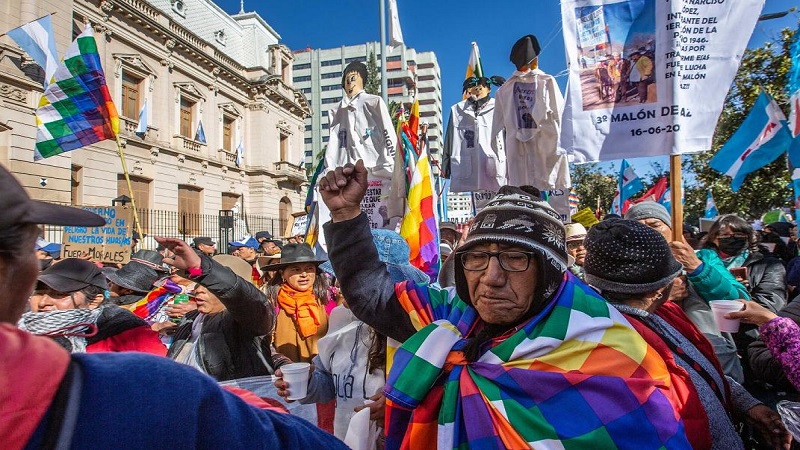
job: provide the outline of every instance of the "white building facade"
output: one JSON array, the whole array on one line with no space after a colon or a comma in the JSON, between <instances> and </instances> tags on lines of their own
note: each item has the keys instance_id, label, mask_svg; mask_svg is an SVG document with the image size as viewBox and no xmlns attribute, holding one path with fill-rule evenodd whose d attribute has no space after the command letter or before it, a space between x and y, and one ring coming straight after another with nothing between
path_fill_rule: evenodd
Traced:
<instances>
[{"instance_id":1,"label":"white building facade","mask_svg":"<svg viewBox=\"0 0 800 450\"><path fill-rule=\"evenodd\" d=\"M29 0L10 5L11 13L0 17L0 28L8 30L51 12L60 55L86 23L92 23L107 84L121 117L120 136L138 208L194 215L216 215L220 209L278 218L270 231L279 235L292 212L302 210L307 178L299 163L303 157L304 119L312 114L305 96L292 86L292 52L280 42L280 36L256 13L227 14L210 0L196 0L188 4L182 0ZM110 205L113 199L128 193L115 141L109 140L33 163L36 130L34 112L42 91L42 72L8 36L0 38L0 131L0 161L20 179L33 197L59 203L81 205ZM163 234L212 234L213 227L185 220ZM143 105L147 104L148 130L143 139L134 134ZM237 164L237 148L243 149L243 159ZM197 134L201 123L205 139ZM145 234L150 222L145 219Z\"/></svg>"}]
</instances>

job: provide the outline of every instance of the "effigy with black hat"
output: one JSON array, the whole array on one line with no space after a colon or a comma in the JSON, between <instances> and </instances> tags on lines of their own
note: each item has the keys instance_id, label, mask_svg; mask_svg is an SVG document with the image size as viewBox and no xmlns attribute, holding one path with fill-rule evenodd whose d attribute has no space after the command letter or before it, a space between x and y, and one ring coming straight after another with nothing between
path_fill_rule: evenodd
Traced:
<instances>
[{"instance_id":1,"label":"effigy with black hat","mask_svg":"<svg viewBox=\"0 0 800 450\"><path fill-rule=\"evenodd\" d=\"M495 109L495 101L490 95L492 85L501 86L505 80L501 77L470 76L464 80L462 87L465 98L451 107L450 119L447 124L441 165L442 177L450 179L450 192L478 192L483 191L496 192L501 186L506 184L505 169L502 159L494 149L490 139Z\"/></svg>"},{"instance_id":2,"label":"effigy with black hat","mask_svg":"<svg viewBox=\"0 0 800 450\"><path fill-rule=\"evenodd\" d=\"M517 40L512 46L509 58L516 70L496 92L495 119L500 121L494 124L492 139L498 139L502 142L494 147L498 152L502 149L507 180L508 184L516 186L530 185L545 189L568 189L571 184L566 152L558 146L561 129L561 116L564 103L563 96L554 77L541 70L538 65L538 58L542 50L536 37L529 34Z\"/></svg>"}]
</instances>

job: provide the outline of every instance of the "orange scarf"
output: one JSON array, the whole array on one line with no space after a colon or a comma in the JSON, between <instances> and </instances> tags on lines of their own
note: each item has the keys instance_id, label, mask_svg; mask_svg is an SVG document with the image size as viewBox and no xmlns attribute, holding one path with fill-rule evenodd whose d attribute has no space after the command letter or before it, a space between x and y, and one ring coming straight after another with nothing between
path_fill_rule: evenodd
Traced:
<instances>
[{"instance_id":1,"label":"orange scarf","mask_svg":"<svg viewBox=\"0 0 800 450\"><path fill-rule=\"evenodd\" d=\"M277 299L280 306L293 320L301 338L305 339L316 334L320 325L319 312L319 307L314 294L313 288L303 291L297 291L284 282L278 292Z\"/></svg>"}]
</instances>

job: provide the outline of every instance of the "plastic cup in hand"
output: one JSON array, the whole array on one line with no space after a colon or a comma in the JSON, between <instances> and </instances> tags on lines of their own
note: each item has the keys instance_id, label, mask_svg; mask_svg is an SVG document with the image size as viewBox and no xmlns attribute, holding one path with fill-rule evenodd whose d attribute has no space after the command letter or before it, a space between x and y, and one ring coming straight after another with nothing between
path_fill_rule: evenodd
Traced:
<instances>
[{"instance_id":1,"label":"plastic cup in hand","mask_svg":"<svg viewBox=\"0 0 800 450\"><path fill-rule=\"evenodd\" d=\"M718 300L714 301L710 301L709 303L719 330L722 332L738 332L740 324L740 319L728 319L723 317L728 313L742 310L744 306L741 302L734 300Z\"/></svg>"},{"instance_id":2,"label":"plastic cup in hand","mask_svg":"<svg viewBox=\"0 0 800 450\"><path fill-rule=\"evenodd\" d=\"M308 385L310 364L308 363L302 362L300 363L293 363L281 366L282 377L287 386L286 388L288 393L287 400L299 400L306 397Z\"/></svg>"}]
</instances>

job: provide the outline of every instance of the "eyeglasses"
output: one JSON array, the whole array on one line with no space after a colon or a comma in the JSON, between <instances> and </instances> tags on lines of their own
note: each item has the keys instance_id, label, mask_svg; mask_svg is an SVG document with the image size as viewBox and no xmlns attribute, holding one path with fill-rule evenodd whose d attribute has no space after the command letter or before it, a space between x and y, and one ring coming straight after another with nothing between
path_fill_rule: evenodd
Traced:
<instances>
[{"instance_id":1,"label":"eyeglasses","mask_svg":"<svg viewBox=\"0 0 800 450\"><path fill-rule=\"evenodd\" d=\"M575 241L567 242L567 248L570 250L576 250L579 248L584 247L584 244L583 240L577 240L579 241Z\"/></svg>"},{"instance_id":2,"label":"eyeglasses","mask_svg":"<svg viewBox=\"0 0 800 450\"><path fill-rule=\"evenodd\" d=\"M491 252L483 251L467 251L460 254L461 262L465 270L472 271L479 271L484 270L488 267L491 257L496 257L502 269L509 272L522 272L527 270L534 252L510 251Z\"/></svg>"}]
</instances>

